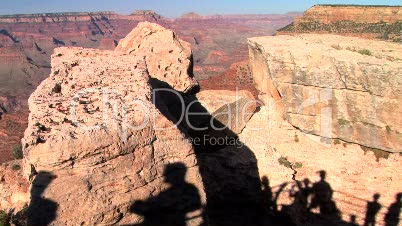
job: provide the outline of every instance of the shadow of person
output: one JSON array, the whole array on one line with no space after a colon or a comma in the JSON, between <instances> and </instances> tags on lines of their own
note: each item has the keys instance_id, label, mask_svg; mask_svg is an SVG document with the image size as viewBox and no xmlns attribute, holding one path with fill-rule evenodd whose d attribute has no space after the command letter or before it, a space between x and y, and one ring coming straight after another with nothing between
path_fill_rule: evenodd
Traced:
<instances>
[{"instance_id":1,"label":"shadow of person","mask_svg":"<svg viewBox=\"0 0 402 226\"><path fill-rule=\"evenodd\" d=\"M165 182L170 185L170 187L156 196L150 198L145 201L135 201L130 208L130 211L144 217L144 221L140 224L136 225L147 226L185 226L187 221L186 216L189 213L201 209L201 201L198 189L193 185L185 181L186 167L183 163L174 163L166 166L164 172Z\"/></svg>"},{"instance_id":2,"label":"shadow of person","mask_svg":"<svg viewBox=\"0 0 402 226\"><path fill-rule=\"evenodd\" d=\"M367 207L365 219L364 226L375 226L376 222L376 217L380 210L382 206L381 205L378 201L380 197L380 196L378 193L373 195L373 201L369 202L367 202Z\"/></svg>"},{"instance_id":3,"label":"shadow of person","mask_svg":"<svg viewBox=\"0 0 402 226\"><path fill-rule=\"evenodd\" d=\"M265 208L268 212L272 214L276 214L278 212L277 201L280 195L283 191L284 189L287 185L287 183L284 183L280 185L277 191L276 191L274 195L272 189L270 186L268 178L265 176L263 176L261 181L262 191L262 201Z\"/></svg>"},{"instance_id":4,"label":"shadow of person","mask_svg":"<svg viewBox=\"0 0 402 226\"><path fill-rule=\"evenodd\" d=\"M304 223L307 222L310 216L309 215L308 201L309 197L312 192L312 188L310 186L311 181L307 178L304 178L303 183L300 181L296 181L297 192L293 187L290 193L290 197L294 197L294 201L292 205L291 205L293 216L298 218L298 222Z\"/></svg>"},{"instance_id":5,"label":"shadow of person","mask_svg":"<svg viewBox=\"0 0 402 226\"><path fill-rule=\"evenodd\" d=\"M235 226L238 225L259 225L264 212L261 196L261 183L258 170L257 160L253 152L243 143L239 141L238 134L233 131L227 126L214 118L200 102L195 95L185 95L181 93L174 92L172 88L167 84L155 79L151 79L151 84L154 90L155 105L162 114L178 126L177 126L193 143L207 201L206 208L209 224L222 226L227 225Z\"/></svg>"},{"instance_id":6,"label":"shadow of person","mask_svg":"<svg viewBox=\"0 0 402 226\"><path fill-rule=\"evenodd\" d=\"M313 184L312 191L312 200L309 209L319 208L320 214L322 216L327 218L331 218L332 220L339 219L340 219L340 213L336 206L336 203L332 200L333 194L333 190L330 185L325 179L326 179L326 172L322 170L318 172L320 176L320 181L317 182Z\"/></svg>"},{"instance_id":7,"label":"shadow of person","mask_svg":"<svg viewBox=\"0 0 402 226\"><path fill-rule=\"evenodd\" d=\"M56 219L57 214L58 204L51 200L44 197L43 196L46 189L50 184L56 177L56 176L48 172L40 171L36 176L33 182L31 192L31 201L27 209L27 226L45 226L50 225L50 223Z\"/></svg>"},{"instance_id":8,"label":"shadow of person","mask_svg":"<svg viewBox=\"0 0 402 226\"><path fill-rule=\"evenodd\" d=\"M399 217L401 212L402 204L402 193L398 193L396 196L396 200L389 208L384 218L385 226L398 226L400 221L400 219Z\"/></svg>"}]
</instances>

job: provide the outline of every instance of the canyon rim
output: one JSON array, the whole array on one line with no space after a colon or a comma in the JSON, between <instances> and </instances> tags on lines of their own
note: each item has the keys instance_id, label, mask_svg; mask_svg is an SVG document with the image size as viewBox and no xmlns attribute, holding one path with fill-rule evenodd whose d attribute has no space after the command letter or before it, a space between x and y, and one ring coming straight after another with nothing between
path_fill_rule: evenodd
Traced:
<instances>
[{"instance_id":1,"label":"canyon rim","mask_svg":"<svg viewBox=\"0 0 402 226\"><path fill-rule=\"evenodd\" d=\"M402 200L402 111L401 6L341 5L315 5L303 13L255 15L203 15L189 13L175 19L166 18L151 10L140 10L128 15L121 15L113 12L32 14L0 16L0 198L0 226L113 225L232 226L255 225L268 226L373 225L396 226L400 224Z\"/></svg>"}]
</instances>

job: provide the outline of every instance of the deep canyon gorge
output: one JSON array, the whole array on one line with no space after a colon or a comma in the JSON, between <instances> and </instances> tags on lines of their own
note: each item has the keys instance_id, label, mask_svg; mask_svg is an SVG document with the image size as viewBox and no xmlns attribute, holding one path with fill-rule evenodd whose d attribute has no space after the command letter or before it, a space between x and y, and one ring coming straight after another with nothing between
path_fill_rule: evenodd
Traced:
<instances>
[{"instance_id":1,"label":"deep canyon gorge","mask_svg":"<svg viewBox=\"0 0 402 226\"><path fill-rule=\"evenodd\" d=\"M226 15L202 16L191 12L175 19L165 18L152 11L138 11L129 15L121 15L111 12L20 15L0 16L0 164L0 210L8 214L13 225L238 225L309 225L363 225L370 217L370 205L380 204L373 217L376 225L399 225L402 185L400 177L402 170L402 86L401 7L317 5L303 13L268 15ZM17 150L22 150L22 156L16 157Z\"/></svg>"}]
</instances>

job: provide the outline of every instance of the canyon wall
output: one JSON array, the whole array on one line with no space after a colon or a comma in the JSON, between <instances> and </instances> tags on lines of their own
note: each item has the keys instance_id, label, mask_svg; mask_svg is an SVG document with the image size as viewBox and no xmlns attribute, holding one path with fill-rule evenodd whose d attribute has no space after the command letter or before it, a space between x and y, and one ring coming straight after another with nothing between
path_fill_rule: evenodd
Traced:
<instances>
[{"instance_id":1,"label":"canyon wall","mask_svg":"<svg viewBox=\"0 0 402 226\"><path fill-rule=\"evenodd\" d=\"M375 6L353 5L316 5L305 12L303 16L297 16L293 23L279 30L277 34L308 33L333 33L351 36L390 40L396 42L401 42L402 18L402 6Z\"/></svg>"},{"instance_id":2,"label":"canyon wall","mask_svg":"<svg viewBox=\"0 0 402 226\"><path fill-rule=\"evenodd\" d=\"M402 68L402 60L399 58L402 52L401 46L397 44L331 35L301 35L296 37L290 36L262 37L249 39L250 57L255 83L259 90L270 95L283 104L285 111L285 116L292 125L308 133L314 134L324 138L340 139L352 143L356 143L366 147L384 150L391 152L402 152L402 126L400 118L402 111L401 105L402 101L402 80L400 72Z\"/></svg>"},{"instance_id":3,"label":"canyon wall","mask_svg":"<svg viewBox=\"0 0 402 226\"><path fill-rule=\"evenodd\" d=\"M311 8L305 12L303 16L297 17L295 18L294 23L301 23L317 21L321 23L328 24L346 20L353 21L357 23L378 23L382 21L386 23L394 23L402 20L402 6L375 6L353 5L318 5Z\"/></svg>"},{"instance_id":4,"label":"canyon wall","mask_svg":"<svg viewBox=\"0 0 402 226\"><path fill-rule=\"evenodd\" d=\"M0 105L6 107L5 111L1 110L0 131L0 162L5 162L12 159L11 151L19 142L23 135L26 124L28 113L27 99L34 90L50 73L50 56L55 48L66 46L106 49L112 50L138 23L144 21L155 22L169 28L174 29L181 38L190 43L193 51L194 77L198 79L207 79L225 73L233 63L248 59L248 54L246 38L257 36L274 34L275 30L288 24L292 21L294 15L265 15L255 16L251 15L221 16L217 18L201 18L196 20L180 19L166 19L152 11L141 10L128 15L121 15L111 12L85 13L65 13L0 16Z\"/></svg>"}]
</instances>

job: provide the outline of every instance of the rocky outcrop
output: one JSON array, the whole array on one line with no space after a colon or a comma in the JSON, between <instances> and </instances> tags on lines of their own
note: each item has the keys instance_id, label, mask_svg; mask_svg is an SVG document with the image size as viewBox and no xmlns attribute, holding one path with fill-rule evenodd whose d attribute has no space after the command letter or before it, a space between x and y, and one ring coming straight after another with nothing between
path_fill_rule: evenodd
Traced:
<instances>
[{"instance_id":1,"label":"rocky outcrop","mask_svg":"<svg viewBox=\"0 0 402 226\"><path fill-rule=\"evenodd\" d=\"M22 160L17 160L15 161L11 161L4 164L0 166L0 210L9 210L18 211L22 210L25 206L28 201L29 203L29 183L27 179L22 176Z\"/></svg>"},{"instance_id":2,"label":"rocky outcrop","mask_svg":"<svg viewBox=\"0 0 402 226\"><path fill-rule=\"evenodd\" d=\"M147 22L137 24L139 25L125 38L121 40L116 48L116 51L120 51L140 57L144 57L148 65L148 70L151 76L163 82L165 82L175 90L186 93L198 86L197 82L193 77L192 66L193 68L193 58L190 44L178 38L176 33L171 30L166 29L159 25ZM155 43L161 43L156 46Z\"/></svg>"},{"instance_id":3,"label":"rocky outcrop","mask_svg":"<svg viewBox=\"0 0 402 226\"><path fill-rule=\"evenodd\" d=\"M363 225L366 215L367 202L372 202L374 194L380 194L379 204L383 205L376 218L376 225L384 225L384 217L390 205L395 201L395 197L400 191L401 184L399 173L402 168L402 158L399 154L378 156L379 152L364 151L359 145L345 143L341 141L334 141L332 145L322 145L319 138L308 135L296 129L282 117L282 110L275 100L267 96L261 98L266 100L266 106L262 106L260 110L250 119L245 128L239 136L240 140L252 151L256 158L260 176L264 187L271 189L274 198L278 193L277 207L287 214L298 225L306 225L306 218L313 225L327 225L328 222L315 221L311 215L304 215L303 208L298 201L301 190L295 182L302 183L301 188L308 189L321 180L318 171L326 171L325 181L333 191L332 199L344 222L350 222L350 216L355 215L357 224ZM316 207L310 213L319 213ZM339 225L348 225L348 223L339 223Z\"/></svg>"},{"instance_id":4,"label":"rocky outcrop","mask_svg":"<svg viewBox=\"0 0 402 226\"><path fill-rule=\"evenodd\" d=\"M306 132L326 138L337 138L348 142L360 144L367 147L384 150L391 152L402 152L402 126L399 116L402 112L402 89L400 72L402 68L402 62L399 57L402 52L401 45L383 42L329 35L303 35L295 37L291 36L263 37L249 39L251 61L255 84L260 91L269 94L284 105L285 115L291 124Z\"/></svg>"},{"instance_id":5,"label":"rocky outcrop","mask_svg":"<svg viewBox=\"0 0 402 226\"><path fill-rule=\"evenodd\" d=\"M303 16L297 17L294 19L295 23L299 23L317 21L321 23L328 24L346 20L350 21L354 21L357 23L377 23L382 21L386 23L394 23L402 20L402 6L392 6L360 5L316 5L311 8L305 12Z\"/></svg>"},{"instance_id":6,"label":"rocky outcrop","mask_svg":"<svg viewBox=\"0 0 402 226\"><path fill-rule=\"evenodd\" d=\"M92 21L111 20L121 19L134 20L141 20L156 21L162 19L162 17L153 11L142 10L138 10L131 14L126 16L124 15L120 15L114 12L109 11L101 12L82 12L60 13L31 14L5 15L0 15L0 23L47 23L70 22Z\"/></svg>"},{"instance_id":7,"label":"rocky outcrop","mask_svg":"<svg viewBox=\"0 0 402 226\"><path fill-rule=\"evenodd\" d=\"M206 90L196 94L196 98L212 117L223 125L227 127L232 133L238 134L242 131L246 124L254 113L256 109L256 102L251 92L243 90L243 91L212 90L211 90Z\"/></svg>"},{"instance_id":8,"label":"rocky outcrop","mask_svg":"<svg viewBox=\"0 0 402 226\"><path fill-rule=\"evenodd\" d=\"M296 16L293 23L279 30L278 34L301 33L333 33L351 36L365 37L390 40L397 42L401 42L402 6L382 6L346 5L316 5L305 12L303 16Z\"/></svg>"},{"instance_id":9,"label":"rocky outcrop","mask_svg":"<svg viewBox=\"0 0 402 226\"><path fill-rule=\"evenodd\" d=\"M201 203L205 198L196 160L192 146L183 135L152 103L152 94L146 65L142 57L133 56L115 51L106 51L78 48L57 48L52 58L52 71L50 77L43 82L32 95L29 100L30 111L29 124L23 140L24 150L24 175L34 181L31 191L31 213L40 216L37 199L43 196L50 202L57 204L57 217L51 221L53 225L104 225L138 223L142 218L141 204L150 209L154 203L145 199L164 193L163 207L175 210L182 208L186 213L201 211ZM183 191L170 191L176 184L185 182L191 189ZM200 218L196 213L188 225L198 225ZM46 182L34 182L43 179L43 175L51 175L52 179ZM178 199L183 199L187 205L196 205L190 208L177 203ZM51 211L45 216L53 216ZM75 214L80 209L80 214ZM178 192L180 196L174 195Z\"/></svg>"}]
</instances>

